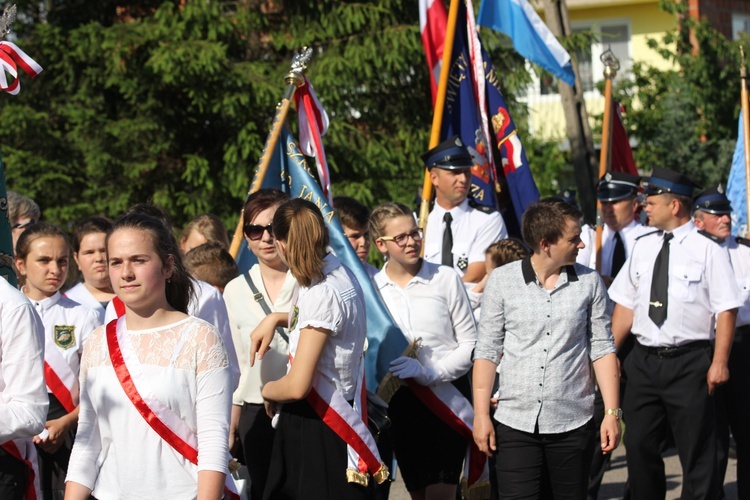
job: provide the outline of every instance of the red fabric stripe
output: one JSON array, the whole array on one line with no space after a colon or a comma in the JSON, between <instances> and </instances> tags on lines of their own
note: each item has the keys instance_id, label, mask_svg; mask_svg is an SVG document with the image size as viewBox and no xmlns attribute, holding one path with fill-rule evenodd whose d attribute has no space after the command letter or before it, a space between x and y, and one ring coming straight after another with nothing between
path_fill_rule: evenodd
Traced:
<instances>
[{"instance_id":1,"label":"red fabric stripe","mask_svg":"<svg viewBox=\"0 0 750 500\"><path fill-rule=\"evenodd\" d=\"M441 62L443 54L446 29L447 25L447 12L442 0L433 0L426 11L427 21L421 34L430 75L433 105L434 106L437 92L438 80L439 75L435 74L436 69Z\"/></svg>"},{"instance_id":2,"label":"red fabric stripe","mask_svg":"<svg viewBox=\"0 0 750 500\"><path fill-rule=\"evenodd\" d=\"M118 318L123 316L124 315L126 311L125 306L121 299L118 297L114 297L112 300L113 305L115 309L116 314Z\"/></svg>"},{"instance_id":3,"label":"red fabric stripe","mask_svg":"<svg viewBox=\"0 0 750 500\"><path fill-rule=\"evenodd\" d=\"M381 464L363 440L343 418L330 407L328 403L321 398L314 388L311 389L306 398L320 418L340 437L358 453L361 459L363 459L372 473L376 473L380 469Z\"/></svg>"},{"instance_id":4,"label":"red fabric stripe","mask_svg":"<svg viewBox=\"0 0 750 500\"><path fill-rule=\"evenodd\" d=\"M486 460L486 456L479 450L474 441L472 430L441 400L428 388L417 383L412 379L406 379L405 382L418 398L442 420L466 440L470 448L469 457L469 476L467 480L469 487L477 482L481 476Z\"/></svg>"},{"instance_id":5,"label":"red fabric stripe","mask_svg":"<svg viewBox=\"0 0 750 500\"><path fill-rule=\"evenodd\" d=\"M47 385L55 396L60 402L68 413L70 413L74 410L76 406L73 401L72 396L68 388L64 384L52 367L48 363L47 361L44 361L44 370L45 380Z\"/></svg>"},{"instance_id":6,"label":"red fabric stripe","mask_svg":"<svg viewBox=\"0 0 750 500\"><path fill-rule=\"evenodd\" d=\"M36 500L37 497L34 485L35 473L34 469L30 461L25 459L22 457L19 449L12 440L0 445L1 449L2 448L12 456L21 461L29 468L29 472L26 483L26 494L25 496L26 500Z\"/></svg>"}]
</instances>

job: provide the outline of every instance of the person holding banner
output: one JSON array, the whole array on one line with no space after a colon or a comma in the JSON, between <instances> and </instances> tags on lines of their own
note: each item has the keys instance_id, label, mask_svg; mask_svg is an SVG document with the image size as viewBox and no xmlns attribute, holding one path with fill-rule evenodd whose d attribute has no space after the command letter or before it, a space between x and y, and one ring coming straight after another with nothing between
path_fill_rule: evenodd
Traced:
<instances>
[{"instance_id":1,"label":"person holding banner","mask_svg":"<svg viewBox=\"0 0 750 500\"><path fill-rule=\"evenodd\" d=\"M144 214L128 214L117 220L106 238L110 278L117 297L125 307L124 315L95 331L87 343L81 367L81 400L78 432L70 461L65 498L69 500L96 498L148 498L219 499L225 491L229 497L236 498L228 471L228 444L231 398L231 370L222 338L213 325L186 314L193 287L192 281L182 264L178 245L170 230L158 219Z\"/></svg>"},{"instance_id":2,"label":"person holding banner","mask_svg":"<svg viewBox=\"0 0 750 500\"><path fill-rule=\"evenodd\" d=\"M78 418L78 403L79 397L78 380L80 360L86 342L91 334L101 323L97 314L92 310L62 295L59 291L67 277L70 249L66 236L60 229L48 223L36 223L27 227L17 240L15 264L19 274L24 277L25 285L22 290L32 303L44 326L45 334L45 355L44 372L49 395L49 405L45 430L34 439L39 454L41 493L45 499L59 498L65 489L64 482Z\"/></svg>"},{"instance_id":3,"label":"person holding banner","mask_svg":"<svg viewBox=\"0 0 750 500\"><path fill-rule=\"evenodd\" d=\"M73 256L84 280L65 292L67 297L96 311L100 319L100 325L104 322L107 304L115 297L110 282L106 259L106 250L105 243L106 235L113 223L107 218L95 216L84 219L77 224L74 233L74 241Z\"/></svg>"},{"instance_id":4,"label":"person holding banner","mask_svg":"<svg viewBox=\"0 0 750 500\"><path fill-rule=\"evenodd\" d=\"M449 420L456 417L459 409L448 404L439 406L442 412L426 398L440 388L452 392L451 402L467 411L471 409L468 372L471 367L471 356L477 334L470 302L460 278L451 268L428 262L421 258L422 234L410 209L401 203L386 203L375 208L370 219L375 245L387 258L385 266L373 279L393 318L409 341L418 345L415 356L401 356L391 362L391 373L396 377L407 381L407 385L398 389L389 403L394 449L407 489L414 498L454 500L467 450L467 440L449 424Z\"/></svg>"},{"instance_id":5,"label":"person holding banner","mask_svg":"<svg viewBox=\"0 0 750 500\"><path fill-rule=\"evenodd\" d=\"M266 382L262 390L267 412L277 423L270 469L264 494L266 500L313 498L361 499L372 498L374 489L368 487L370 473L380 484L388 478L388 469L381 461L373 437L362 418L366 408L364 381L364 345L366 333L366 319L363 293L353 273L328 251L329 237L322 214L314 203L298 198L282 204L274 214L272 226L276 248L299 284L299 290L289 318L289 370L280 380ZM266 316L252 335L251 364L257 352L262 359L275 335L276 325L285 322L282 312Z\"/></svg>"},{"instance_id":6,"label":"person holding banner","mask_svg":"<svg viewBox=\"0 0 750 500\"><path fill-rule=\"evenodd\" d=\"M271 350L259 361L252 366L248 357L251 349L250 336L253 331L267 315L277 313L288 314L297 283L276 249L271 223L278 207L289 199L288 195L277 189L260 189L248 197L243 213L245 238L249 249L257 259L257 263L241 276L234 279L226 287L224 295L241 373L239 385L233 396L231 438L240 440L250 476L250 499L255 500L262 498L269 469L275 431L266 412L261 391L265 383L280 379L286 372L289 348L287 332L283 329L278 329L270 345Z\"/></svg>"},{"instance_id":7,"label":"person holding banner","mask_svg":"<svg viewBox=\"0 0 750 500\"><path fill-rule=\"evenodd\" d=\"M544 484L548 482L555 499L585 499L589 468L595 444L593 367L607 410L601 426L601 453L610 453L617 447L620 438L619 374L607 305L606 289L600 276L595 271L574 262L583 245L580 238L580 210L560 199L546 198L530 206L522 217L523 238L533 249L533 255L493 270L485 289L473 373L474 406L474 439L480 450L489 455L495 452L498 493L500 499L539 498ZM498 425L493 429L489 412L495 373L499 364L499 399L495 415Z\"/></svg>"}]
</instances>

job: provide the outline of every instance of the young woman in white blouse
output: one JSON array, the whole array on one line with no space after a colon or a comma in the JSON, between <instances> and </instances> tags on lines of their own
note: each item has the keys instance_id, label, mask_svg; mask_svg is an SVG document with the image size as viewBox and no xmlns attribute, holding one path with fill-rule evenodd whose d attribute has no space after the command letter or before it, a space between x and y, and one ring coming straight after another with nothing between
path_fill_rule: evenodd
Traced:
<instances>
[{"instance_id":1,"label":"young woman in white blouse","mask_svg":"<svg viewBox=\"0 0 750 500\"><path fill-rule=\"evenodd\" d=\"M214 326L186 314L193 284L182 264L176 240L162 222L148 215L130 214L118 219L107 238L109 272L114 291L125 306L125 315L95 331L88 342L81 368L81 403L78 430L67 477L66 499L109 498L145 498L218 499L224 495L228 461L228 441L231 398L230 375L226 350Z\"/></svg>"},{"instance_id":2,"label":"young woman in white blouse","mask_svg":"<svg viewBox=\"0 0 750 500\"><path fill-rule=\"evenodd\" d=\"M470 408L470 388L467 374L472 365L471 356L477 334L470 303L461 279L452 268L429 263L421 259L422 233L417 227L411 209L400 203L387 203L374 208L370 219L375 245L387 258L385 266L373 279L394 320L410 342L418 344L417 357L399 357L391 363L391 372L397 377L422 387L433 387L452 384L458 391L461 402ZM414 499L454 499L467 449L467 440L437 415L435 409L427 406L411 386L402 386L394 395L389 404L394 450L407 489Z\"/></svg>"},{"instance_id":3,"label":"young woman in white blouse","mask_svg":"<svg viewBox=\"0 0 750 500\"><path fill-rule=\"evenodd\" d=\"M265 384L262 393L269 416L278 414L278 424L264 498L268 500L314 498L361 499L372 498L374 491L367 477L372 473L380 483L387 477L387 469L381 463L374 440L362 420L359 411L363 389L363 351L366 333L365 307L361 289L356 279L327 248L329 240L323 217L314 203L300 199L295 199L281 205L274 215L272 227L277 249L299 284L299 290L289 319L290 367L285 377ZM256 353L265 354L278 323L286 319L281 312L266 317L252 335L251 361ZM358 469L358 460L350 461L352 448L367 465L366 470ZM333 423L323 418L328 409L343 418ZM342 433L342 428L349 432L346 438Z\"/></svg>"},{"instance_id":4,"label":"young woman in white blouse","mask_svg":"<svg viewBox=\"0 0 750 500\"><path fill-rule=\"evenodd\" d=\"M270 462L274 433L270 418L266 414L261 393L264 384L280 378L285 374L288 361L288 342L283 336L286 332L276 333L264 358L252 366L248 357L251 349L250 335L267 314L262 304L256 298L256 292L262 295L262 299L270 312L288 314L296 282L276 249L271 223L278 206L289 199L288 195L277 189L262 189L249 196L243 211L245 236L249 249L257 257L257 263L247 272L231 281L225 288L224 296L241 373L239 386L233 395L232 424L230 432L230 442L239 437L250 476L250 498L256 500L262 497Z\"/></svg>"},{"instance_id":5,"label":"young woman in white blouse","mask_svg":"<svg viewBox=\"0 0 750 500\"><path fill-rule=\"evenodd\" d=\"M20 275L25 279L24 293L29 299L43 322L45 333L45 377L49 394L49 406L45 431L34 439L38 451L40 468L40 485L44 499L61 495L65 487L64 482L78 417L78 376L81 356L85 342L100 323L95 312L63 296L59 291L67 276L70 251L66 236L59 228L47 223L37 223L29 226L20 236L17 242L15 263Z\"/></svg>"},{"instance_id":6,"label":"young woman in white blouse","mask_svg":"<svg viewBox=\"0 0 750 500\"><path fill-rule=\"evenodd\" d=\"M112 222L107 218L95 216L84 219L77 224L74 232L73 245L73 256L83 278L83 282L79 283L64 293L67 297L96 311L100 318L100 322L104 323L104 315L107 305L115 296L111 285L107 266L105 241L107 233L112 226Z\"/></svg>"}]
</instances>

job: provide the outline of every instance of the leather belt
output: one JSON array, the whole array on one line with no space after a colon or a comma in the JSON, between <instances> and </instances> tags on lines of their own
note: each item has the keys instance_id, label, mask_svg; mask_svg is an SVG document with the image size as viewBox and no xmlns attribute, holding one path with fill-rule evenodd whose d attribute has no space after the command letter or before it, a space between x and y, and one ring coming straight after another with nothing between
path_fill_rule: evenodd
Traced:
<instances>
[{"instance_id":1,"label":"leather belt","mask_svg":"<svg viewBox=\"0 0 750 500\"><path fill-rule=\"evenodd\" d=\"M655 347L645 346L636 341L636 345L639 349L643 350L649 354L654 355L660 358L675 358L692 351L709 347L712 343L708 340L702 340L689 343L681 346Z\"/></svg>"}]
</instances>

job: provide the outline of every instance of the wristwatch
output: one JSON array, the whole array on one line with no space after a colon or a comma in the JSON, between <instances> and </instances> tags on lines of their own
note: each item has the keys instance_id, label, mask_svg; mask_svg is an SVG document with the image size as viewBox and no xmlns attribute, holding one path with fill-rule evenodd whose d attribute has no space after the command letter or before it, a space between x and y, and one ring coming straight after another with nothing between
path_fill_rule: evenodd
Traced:
<instances>
[{"instance_id":1,"label":"wristwatch","mask_svg":"<svg viewBox=\"0 0 750 500\"><path fill-rule=\"evenodd\" d=\"M617 408L615 409L607 409L605 413L605 415L611 415L615 416L616 419L619 420L623 417L623 412L621 408Z\"/></svg>"}]
</instances>

